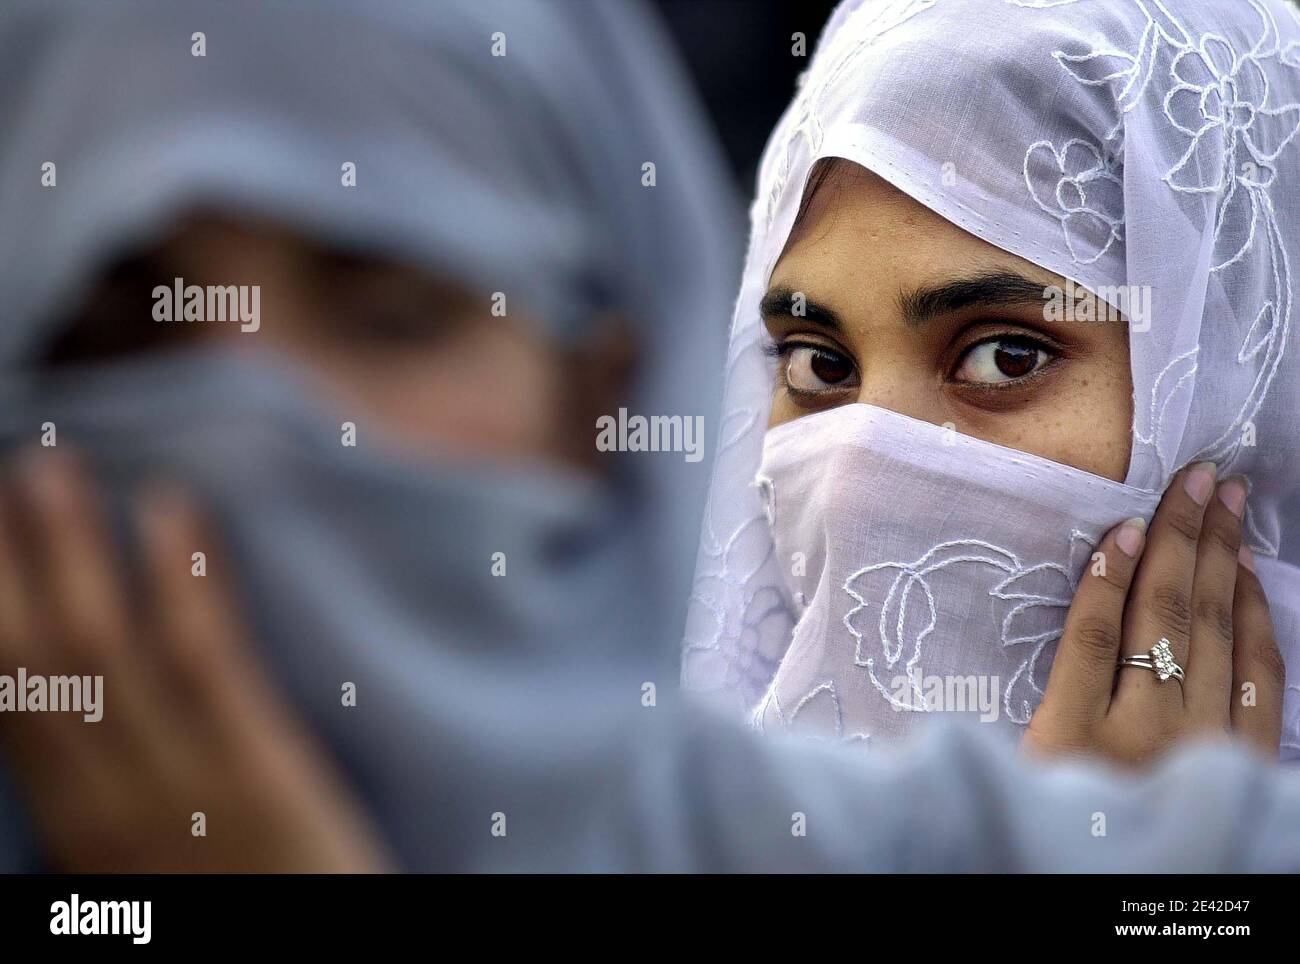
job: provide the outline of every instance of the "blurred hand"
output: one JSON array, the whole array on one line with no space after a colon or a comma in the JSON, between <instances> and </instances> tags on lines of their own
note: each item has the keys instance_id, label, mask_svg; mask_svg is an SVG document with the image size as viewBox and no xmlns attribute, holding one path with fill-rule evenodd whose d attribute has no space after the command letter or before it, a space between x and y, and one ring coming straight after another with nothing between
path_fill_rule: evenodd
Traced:
<instances>
[{"instance_id":1,"label":"blurred hand","mask_svg":"<svg viewBox=\"0 0 1300 964\"><path fill-rule=\"evenodd\" d=\"M1146 763L1182 741L1232 736L1275 758L1279 747L1285 670L1274 636L1266 598L1247 550L1241 549L1241 521L1247 493L1242 480L1231 478L1216 486L1212 466L1201 462L1176 475L1146 532L1138 519L1114 528L1098 547L1103 566L1091 564L1079 584L1055 658L1043 700L1028 726L1021 746L1034 754L1090 754L1129 764ZM1186 670L1186 681L1164 680L1145 668L1117 666L1118 657L1144 655L1162 638L1168 639L1175 661Z\"/></svg>"},{"instance_id":2,"label":"blurred hand","mask_svg":"<svg viewBox=\"0 0 1300 964\"><path fill-rule=\"evenodd\" d=\"M338 775L288 710L248 651L229 588L223 581L223 559L190 503L170 489L154 490L139 503L143 577L139 601L131 605L123 569L88 479L73 457L44 451L25 454L0 486L0 673L103 676L103 717L87 723L80 712L0 712L0 740L47 849L59 869L77 872L352 872L385 870L389 859ZM207 554L208 575L192 576L192 553ZM193 835L197 814L202 812L207 836Z\"/></svg>"}]
</instances>

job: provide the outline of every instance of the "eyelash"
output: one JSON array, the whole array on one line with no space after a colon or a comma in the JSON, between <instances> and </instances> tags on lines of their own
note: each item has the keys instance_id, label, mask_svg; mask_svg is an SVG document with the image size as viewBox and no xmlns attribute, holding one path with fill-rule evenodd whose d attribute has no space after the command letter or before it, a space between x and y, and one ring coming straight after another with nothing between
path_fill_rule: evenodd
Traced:
<instances>
[{"instance_id":1,"label":"eyelash","mask_svg":"<svg viewBox=\"0 0 1300 964\"><path fill-rule=\"evenodd\" d=\"M793 351L803 348L835 355L852 362L847 354L820 343L805 341L790 337L777 342L765 343L762 347L765 355L782 363L778 374L786 391L792 395L804 398L837 394L843 390L834 387L821 390L808 390L796 389L790 385L786 376L787 369L785 362Z\"/></svg>"},{"instance_id":2,"label":"eyelash","mask_svg":"<svg viewBox=\"0 0 1300 964\"><path fill-rule=\"evenodd\" d=\"M948 378L952 378L965 358L978 347L992 342L1015 341L1029 346L1050 356L1042 366L1026 375L1000 382L964 382L959 384L982 391L999 391L1020 387L1049 369L1060 357L1063 350L1060 346L1040 337L1029 335L1021 331L1008 331L988 334L965 346L949 368ZM853 362L848 354L820 343L801 341L793 337L763 344L764 355L777 360L783 360L794 350L802 348L834 354ZM817 391L795 390L785 381L785 387L788 392L806 397L834 393L835 389Z\"/></svg>"},{"instance_id":3,"label":"eyelash","mask_svg":"<svg viewBox=\"0 0 1300 964\"><path fill-rule=\"evenodd\" d=\"M1042 366L1022 376L999 382L963 382L959 383L970 389L996 391L1021 387L1050 369L1060 358L1064 350L1061 346L1040 336L1031 335L1021 331L1005 331L986 334L962 348L949 370L949 379L957 372L963 362L976 348L989 343L1012 342L1030 347L1048 356Z\"/></svg>"}]
</instances>

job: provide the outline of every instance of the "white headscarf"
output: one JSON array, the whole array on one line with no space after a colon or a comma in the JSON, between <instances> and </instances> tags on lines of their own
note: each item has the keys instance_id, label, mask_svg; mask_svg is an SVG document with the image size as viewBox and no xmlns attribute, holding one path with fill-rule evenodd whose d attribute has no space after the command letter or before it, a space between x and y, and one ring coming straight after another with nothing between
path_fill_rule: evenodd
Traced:
<instances>
[{"instance_id":1,"label":"white headscarf","mask_svg":"<svg viewBox=\"0 0 1300 964\"><path fill-rule=\"evenodd\" d=\"M1282 508L1300 480L1300 426L1293 267L1300 253L1300 22L1295 7L1275 0L851 0L835 10L793 103L774 131L761 166L747 262L733 324L721 439L685 643L684 681L695 688L728 694L766 727L793 727L844 740L898 737L931 709L976 709L1014 733L1037 705L1074 586L1101 532L1129 516L1150 514L1175 470L1204 458L1251 480L1245 538L1257 555L1287 663L1300 664L1300 574L1274 557L1295 553L1298 519ZM810 171L821 157L855 161L967 232L1101 294L1127 284L1151 287L1150 329L1130 328L1134 405L1132 460L1123 485L864 405L851 405L766 431L773 375L764 356L759 302L793 225ZM1300 689L1289 688L1283 745L1300 750Z\"/></svg>"}]
</instances>

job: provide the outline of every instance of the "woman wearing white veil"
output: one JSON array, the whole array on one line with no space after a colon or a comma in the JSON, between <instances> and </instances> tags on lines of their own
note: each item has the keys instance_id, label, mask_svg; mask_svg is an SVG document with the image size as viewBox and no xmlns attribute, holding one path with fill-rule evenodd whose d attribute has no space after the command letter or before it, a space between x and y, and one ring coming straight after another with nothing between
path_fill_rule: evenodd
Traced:
<instances>
[{"instance_id":1,"label":"woman wearing white veil","mask_svg":"<svg viewBox=\"0 0 1300 964\"><path fill-rule=\"evenodd\" d=\"M1300 661L1300 572L1276 557L1300 553L1300 520L1284 506L1300 486L1300 355L1294 350L1294 265L1300 251L1300 20L1293 5L1267 0L1210 3L1173 0L863 0L838 7L762 161L746 270L733 324L721 441L684 650L684 683L737 704L763 729L794 729L837 740L898 740L933 711L965 710L1017 736L1041 702L1070 599L1105 530L1131 517L1148 518L1179 469L1217 474L1237 515L1247 488L1244 564L1258 566L1288 666ZM1281 744L1285 756L1300 750L1300 689L1288 687ZM1147 632L1125 655L1145 654L1163 634ZM1235 679L1236 699L1251 699L1250 680Z\"/></svg>"}]
</instances>

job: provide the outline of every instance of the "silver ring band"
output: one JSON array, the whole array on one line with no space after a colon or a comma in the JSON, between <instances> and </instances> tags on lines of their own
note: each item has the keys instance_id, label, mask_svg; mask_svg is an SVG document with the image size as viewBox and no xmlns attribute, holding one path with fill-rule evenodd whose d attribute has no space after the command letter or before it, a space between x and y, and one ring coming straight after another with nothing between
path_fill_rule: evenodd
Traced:
<instances>
[{"instance_id":1,"label":"silver ring band","mask_svg":"<svg viewBox=\"0 0 1300 964\"><path fill-rule=\"evenodd\" d=\"M1174 659L1168 638L1161 638L1146 655L1120 657L1117 662L1120 667L1129 666L1146 669L1156 674L1161 682L1173 678L1182 686L1185 679L1184 669Z\"/></svg>"}]
</instances>

